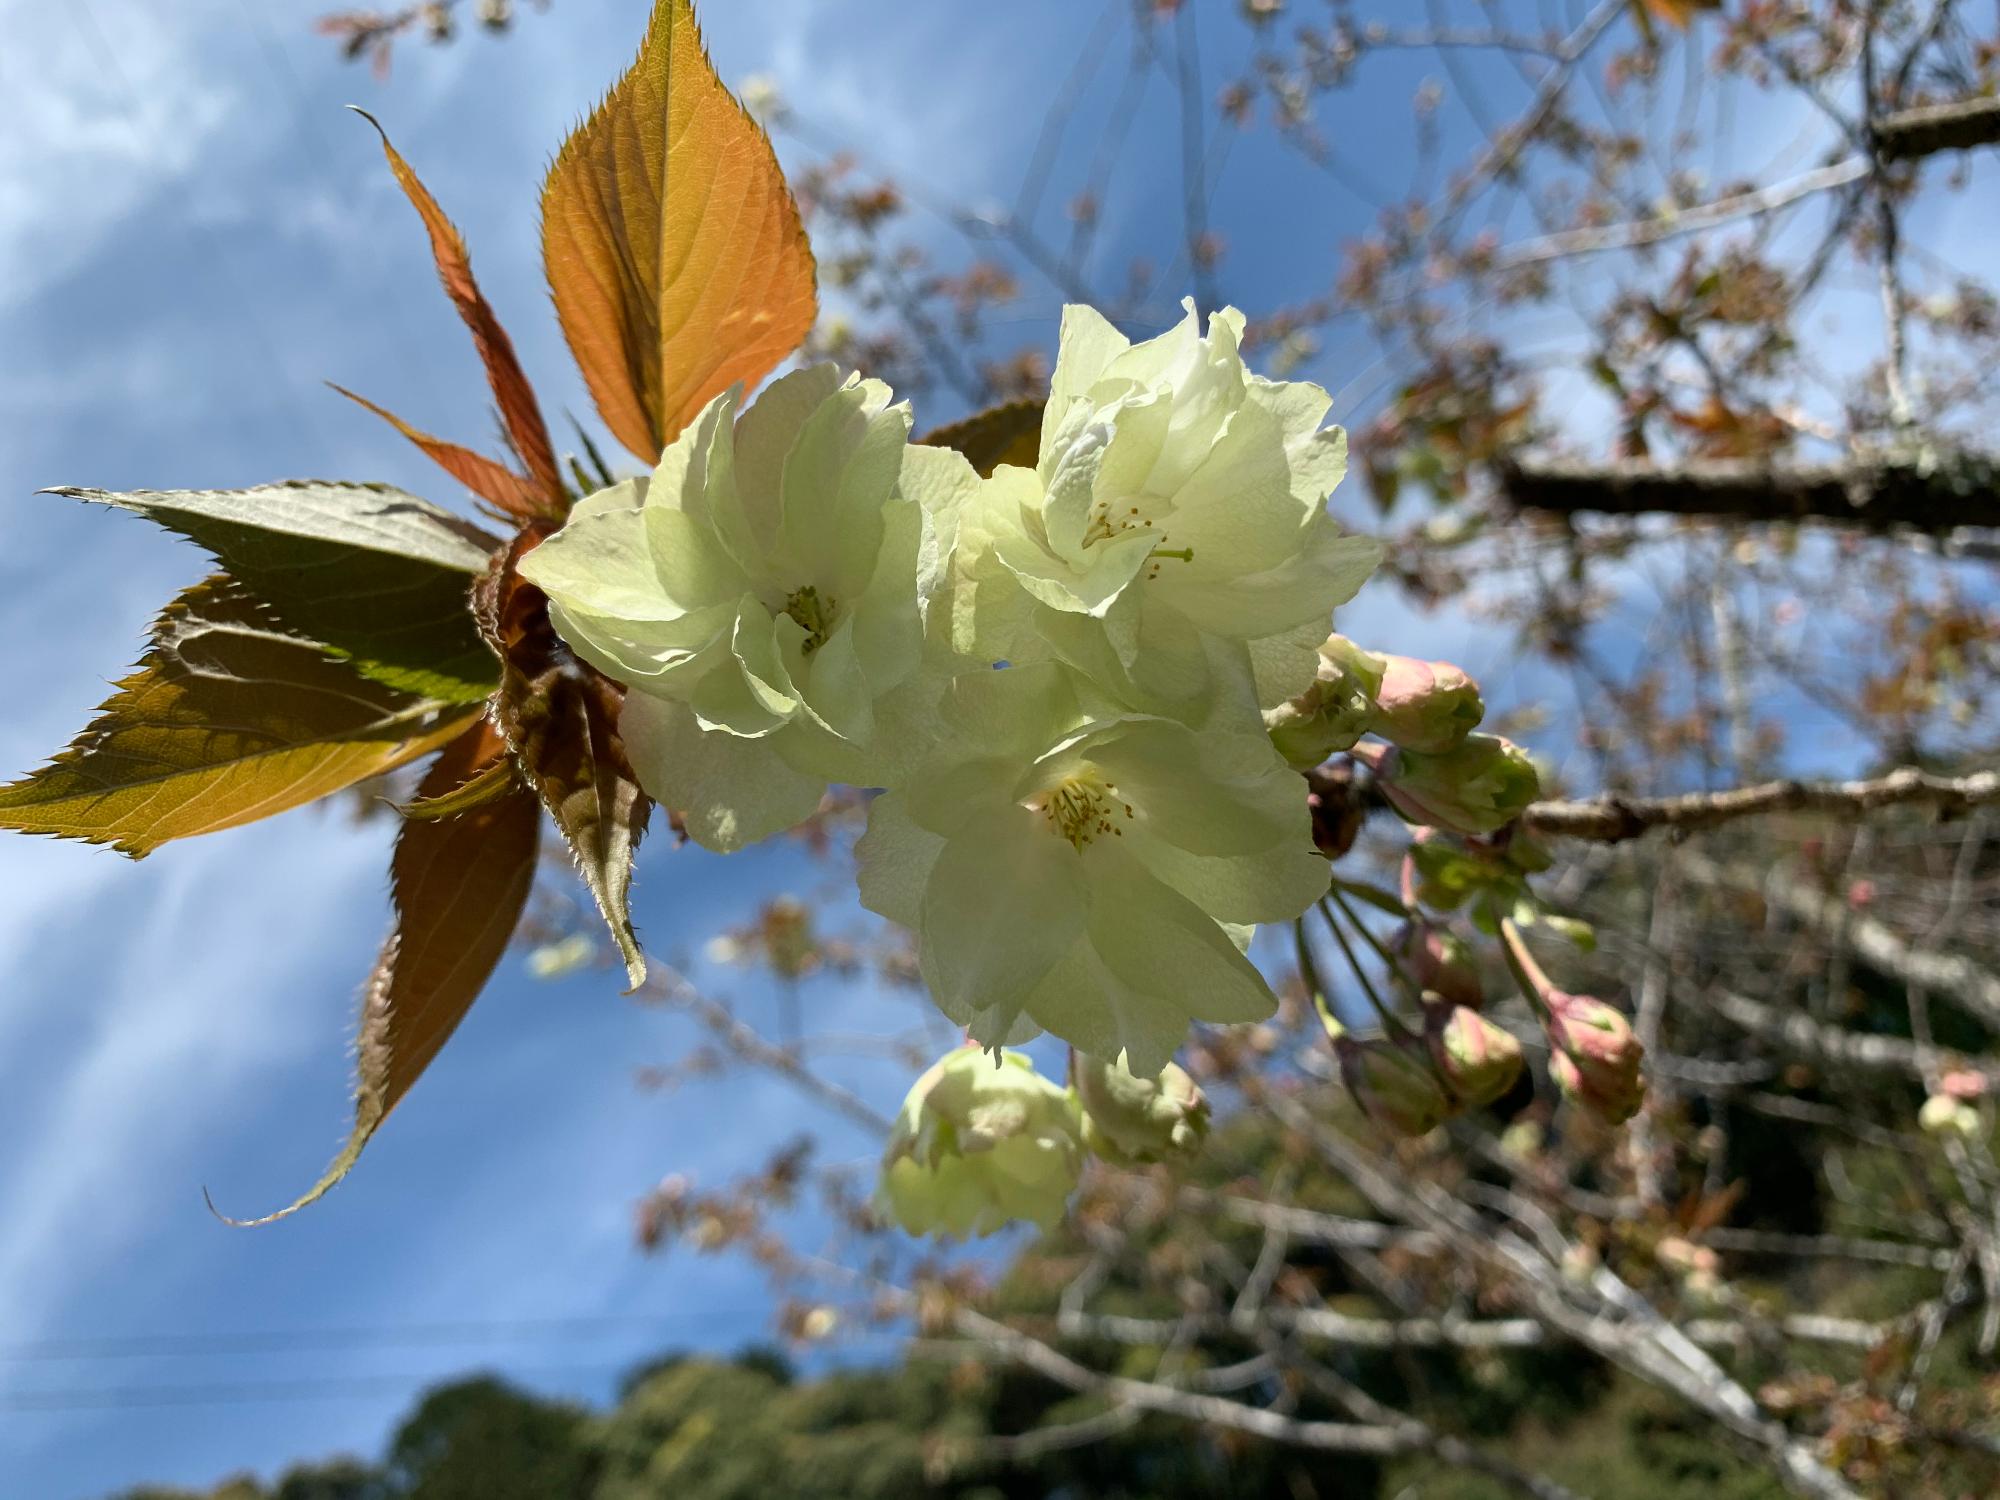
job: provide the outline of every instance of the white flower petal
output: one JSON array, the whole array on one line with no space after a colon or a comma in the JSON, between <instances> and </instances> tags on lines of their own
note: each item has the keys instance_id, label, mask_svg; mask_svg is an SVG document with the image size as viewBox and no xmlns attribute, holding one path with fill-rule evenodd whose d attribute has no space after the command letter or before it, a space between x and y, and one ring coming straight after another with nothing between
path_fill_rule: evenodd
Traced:
<instances>
[{"instance_id":1,"label":"white flower petal","mask_svg":"<svg viewBox=\"0 0 2000 1500\"><path fill-rule=\"evenodd\" d=\"M1013 1009L1062 956L1084 919L1080 863L1075 850L1024 809L1007 807L982 814L962 827L941 852L924 895L919 926L926 978L939 1005L949 1014Z\"/></svg>"},{"instance_id":2,"label":"white flower petal","mask_svg":"<svg viewBox=\"0 0 2000 1500\"><path fill-rule=\"evenodd\" d=\"M570 524L520 559L519 574L558 602L579 612L640 621L672 620L687 612L669 593L647 547L643 511L630 508L599 510Z\"/></svg>"},{"instance_id":3,"label":"white flower petal","mask_svg":"<svg viewBox=\"0 0 2000 1500\"><path fill-rule=\"evenodd\" d=\"M822 362L793 371L770 383L737 422L735 435L736 483L742 508L762 551L767 555L775 548L781 519L784 469L806 422L844 383L837 366Z\"/></svg>"},{"instance_id":4,"label":"white flower petal","mask_svg":"<svg viewBox=\"0 0 2000 1500\"><path fill-rule=\"evenodd\" d=\"M658 801L682 813L689 835L705 848L729 853L805 821L817 808L826 783L800 774L785 762L767 739L746 739L704 731L691 708L634 691L628 695L619 725L628 756L643 788Z\"/></svg>"},{"instance_id":5,"label":"white flower petal","mask_svg":"<svg viewBox=\"0 0 2000 1500\"><path fill-rule=\"evenodd\" d=\"M1110 364L1131 347L1129 341L1095 309L1081 303L1065 306L1061 323L1058 362L1052 376L1039 457L1046 462L1057 430L1075 402L1101 380Z\"/></svg>"},{"instance_id":6,"label":"white flower petal","mask_svg":"<svg viewBox=\"0 0 2000 1500\"><path fill-rule=\"evenodd\" d=\"M945 842L940 836L920 826L910 817L906 799L894 792L875 798L869 806L866 831L854 846L860 901L865 908L914 931L920 924L923 894Z\"/></svg>"}]
</instances>

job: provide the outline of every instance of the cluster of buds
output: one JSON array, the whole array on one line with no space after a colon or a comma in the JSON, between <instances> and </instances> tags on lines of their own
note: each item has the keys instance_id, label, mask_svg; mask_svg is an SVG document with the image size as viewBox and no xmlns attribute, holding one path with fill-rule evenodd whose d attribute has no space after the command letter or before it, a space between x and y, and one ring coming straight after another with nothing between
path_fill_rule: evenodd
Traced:
<instances>
[{"instance_id":1,"label":"cluster of buds","mask_svg":"<svg viewBox=\"0 0 2000 1500\"><path fill-rule=\"evenodd\" d=\"M1938 1091L1926 1099L1918 1114L1918 1125L1925 1133L1938 1137L1950 1136L1966 1140L1976 1139L1985 1133L1985 1124L1975 1103L1986 1093L1986 1077L1979 1072L1966 1069L1956 1069L1944 1074L1939 1081Z\"/></svg>"},{"instance_id":2,"label":"cluster of buds","mask_svg":"<svg viewBox=\"0 0 2000 1500\"><path fill-rule=\"evenodd\" d=\"M1392 940L1386 954L1402 971L1402 980L1422 997L1421 1032L1413 1032L1385 1013L1382 1037L1358 1040L1324 1014L1344 1080L1361 1110L1382 1129L1404 1136L1424 1135L1451 1116L1490 1105L1512 1091L1524 1068L1523 1055L1518 1039L1480 1013L1484 990L1471 947L1450 930L1415 916Z\"/></svg>"},{"instance_id":3,"label":"cluster of buds","mask_svg":"<svg viewBox=\"0 0 2000 1500\"><path fill-rule=\"evenodd\" d=\"M1524 1067L1519 1041L1468 1005L1426 1004L1421 1036L1396 1025L1377 1038L1357 1038L1341 1030L1334 1035L1334 1048L1344 1083L1361 1111L1384 1132L1407 1137L1420 1137L1456 1115L1492 1104L1512 1090Z\"/></svg>"},{"instance_id":4,"label":"cluster of buds","mask_svg":"<svg viewBox=\"0 0 2000 1500\"><path fill-rule=\"evenodd\" d=\"M1356 749L1365 734L1387 743L1355 752L1374 770L1391 805L1412 823L1474 835L1491 833L1512 821L1539 795L1539 778L1525 751L1502 737L1475 733L1485 710L1476 682L1451 663L1369 652L1337 633L1320 646L1316 679L1305 691L1263 716L1274 747L1294 766L1306 771L1335 754Z\"/></svg>"},{"instance_id":5,"label":"cluster of buds","mask_svg":"<svg viewBox=\"0 0 2000 1500\"><path fill-rule=\"evenodd\" d=\"M1078 1182L1086 1153L1127 1168L1193 1155L1207 1137L1210 1109L1205 1096L1186 1071L1171 1062L1156 1076L1134 1076L1124 1063L1073 1054L1069 1089L1043 1078L1026 1055L1010 1051L988 1052L970 1043L946 1055L916 1082L899 1111L883 1160L876 1202L882 1215L913 1234L979 1237L1021 1220L1053 1228Z\"/></svg>"}]
</instances>

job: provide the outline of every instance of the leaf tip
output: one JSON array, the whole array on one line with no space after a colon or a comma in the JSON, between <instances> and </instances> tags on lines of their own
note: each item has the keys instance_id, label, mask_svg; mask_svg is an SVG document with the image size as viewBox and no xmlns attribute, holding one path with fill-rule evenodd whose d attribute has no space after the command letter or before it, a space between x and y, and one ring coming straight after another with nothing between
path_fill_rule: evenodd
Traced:
<instances>
[{"instance_id":1,"label":"leaf tip","mask_svg":"<svg viewBox=\"0 0 2000 1500\"><path fill-rule=\"evenodd\" d=\"M382 139L385 146L389 143L386 130L377 117L364 107L357 104L350 103L342 106L347 110L357 114L374 128Z\"/></svg>"}]
</instances>

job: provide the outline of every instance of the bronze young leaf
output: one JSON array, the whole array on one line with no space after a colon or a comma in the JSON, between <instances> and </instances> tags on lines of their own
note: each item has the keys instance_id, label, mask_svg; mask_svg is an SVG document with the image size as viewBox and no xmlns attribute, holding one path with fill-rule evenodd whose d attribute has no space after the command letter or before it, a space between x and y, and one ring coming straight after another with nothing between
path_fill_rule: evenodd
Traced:
<instances>
[{"instance_id":1,"label":"bronze young leaf","mask_svg":"<svg viewBox=\"0 0 2000 1500\"><path fill-rule=\"evenodd\" d=\"M765 133L721 83L705 51L690 0L658 0L646 40L633 67L561 149L542 194L545 267L561 325L603 420L617 438L649 465L708 401L737 382L752 386L804 340L817 314L815 265L795 203Z\"/></svg>"},{"instance_id":2,"label":"bronze young leaf","mask_svg":"<svg viewBox=\"0 0 2000 1500\"><path fill-rule=\"evenodd\" d=\"M358 1036L355 1117L349 1140L319 1181L302 1197L276 1214L248 1222L263 1224L288 1215L320 1198L347 1174L374 1133L437 1054L475 1001L509 943L532 887L542 812L534 795L516 783L504 794L453 817L404 823L391 866L396 922L363 992ZM437 800L481 779L492 765L505 762L505 743L483 723L448 746L420 785L420 797Z\"/></svg>"},{"instance_id":3,"label":"bronze young leaf","mask_svg":"<svg viewBox=\"0 0 2000 1500\"><path fill-rule=\"evenodd\" d=\"M617 728L624 690L576 658L551 625L544 593L518 576L515 564L542 539L531 529L497 565L476 594L480 625L502 662L502 677L493 710L522 774L531 782L563 835L622 955L634 990L646 979L647 966L633 929L629 906L632 863L649 821L652 804L629 765Z\"/></svg>"},{"instance_id":4,"label":"bronze young leaf","mask_svg":"<svg viewBox=\"0 0 2000 1500\"><path fill-rule=\"evenodd\" d=\"M374 682L328 654L322 644L286 628L268 605L237 581L220 574L184 593L157 622L150 651L75 743L37 773L0 791L0 826L106 844L139 858L168 841L238 826L302 805L410 762L462 733L477 712Z\"/></svg>"},{"instance_id":5,"label":"bronze young leaf","mask_svg":"<svg viewBox=\"0 0 2000 1500\"><path fill-rule=\"evenodd\" d=\"M421 431L382 406L338 384L330 383L334 391L385 421L470 492L491 505L504 516L514 519L536 514L544 505L533 483L496 460L462 446Z\"/></svg>"},{"instance_id":6,"label":"bronze young leaf","mask_svg":"<svg viewBox=\"0 0 2000 1500\"><path fill-rule=\"evenodd\" d=\"M519 363L511 341L477 283L463 237L389 139L379 122L365 111L356 110L377 130L391 170L426 226L441 283L472 334L502 418L509 442L527 472L523 478L488 460L478 460L499 470L499 476L481 471L480 476L497 494L466 477L464 459L479 459L466 450L417 433L370 402L361 403L385 417L476 493L522 521L540 515L559 518L565 508L565 489L535 393ZM510 486L499 480L502 475L515 482Z\"/></svg>"}]
</instances>

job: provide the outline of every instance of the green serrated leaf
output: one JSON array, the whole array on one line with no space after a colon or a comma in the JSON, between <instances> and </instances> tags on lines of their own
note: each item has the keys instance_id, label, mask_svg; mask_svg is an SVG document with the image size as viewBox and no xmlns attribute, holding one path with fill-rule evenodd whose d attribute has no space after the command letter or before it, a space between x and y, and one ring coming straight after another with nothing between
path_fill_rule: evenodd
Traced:
<instances>
[{"instance_id":1,"label":"green serrated leaf","mask_svg":"<svg viewBox=\"0 0 2000 1500\"><path fill-rule=\"evenodd\" d=\"M40 771L0 791L0 827L108 844L139 858L166 842L245 824L315 800L410 762L464 731L478 716L460 705L410 694L361 676L314 641L291 630L255 594L228 576L217 576L185 592L157 621L148 653L75 743Z\"/></svg>"},{"instance_id":2,"label":"green serrated leaf","mask_svg":"<svg viewBox=\"0 0 2000 1500\"><path fill-rule=\"evenodd\" d=\"M497 665L469 616L468 589L500 542L477 527L426 501L387 486L300 481L234 491L113 492L63 487L51 492L141 514L213 553L226 572L267 604L286 624L346 660L364 677L412 693L453 703L479 703L498 685Z\"/></svg>"}]
</instances>

